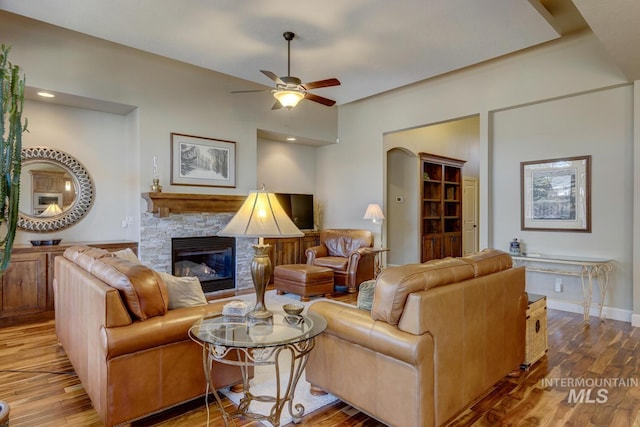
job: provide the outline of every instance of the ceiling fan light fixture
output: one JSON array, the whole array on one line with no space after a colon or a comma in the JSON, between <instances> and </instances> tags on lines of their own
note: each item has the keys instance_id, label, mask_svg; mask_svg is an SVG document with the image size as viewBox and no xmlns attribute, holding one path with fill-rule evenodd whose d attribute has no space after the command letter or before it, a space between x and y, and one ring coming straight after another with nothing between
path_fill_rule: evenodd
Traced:
<instances>
[{"instance_id":1,"label":"ceiling fan light fixture","mask_svg":"<svg viewBox=\"0 0 640 427\"><path fill-rule=\"evenodd\" d=\"M296 90L280 90L274 92L274 96L280 103L284 108L290 109L294 107L303 99L305 95L301 92Z\"/></svg>"}]
</instances>

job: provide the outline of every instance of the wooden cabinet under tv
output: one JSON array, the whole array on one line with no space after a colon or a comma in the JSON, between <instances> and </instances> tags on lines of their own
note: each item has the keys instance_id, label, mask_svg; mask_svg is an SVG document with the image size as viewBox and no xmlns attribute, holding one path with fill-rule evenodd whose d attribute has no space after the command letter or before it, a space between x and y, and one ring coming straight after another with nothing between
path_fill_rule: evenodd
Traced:
<instances>
[{"instance_id":1,"label":"wooden cabinet under tv","mask_svg":"<svg viewBox=\"0 0 640 427\"><path fill-rule=\"evenodd\" d=\"M430 154L420 153L421 177L421 233L422 239L421 262L452 256L462 256L462 167L466 161Z\"/></svg>"},{"instance_id":2,"label":"wooden cabinet under tv","mask_svg":"<svg viewBox=\"0 0 640 427\"><path fill-rule=\"evenodd\" d=\"M305 252L307 248L319 245L319 231L305 231L303 237L283 238L265 238L264 242L272 245L270 252L270 256L274 269L276 265L292 264L306 264L306 256ZM270 281L273 282L273 274Z\"/></svg>"},{"instance_id":3,"label":"wooden cabinet under tv","mask_svg":"<svg viewBox=\"0 0 640 427\"><path fill-rule=\"evenodd\" d=\"M70 242L57 245L36 246L28 245L15 245L12 251L11 258L8 268L0 278L0 326L53 317L54 305L53 292L54 260L56 256L62 255L65 249L74 245L84 245L103 248L112 251L130 248L137 254L137 242L115 241L113 242Z\"/></svg>"}]
</instances>

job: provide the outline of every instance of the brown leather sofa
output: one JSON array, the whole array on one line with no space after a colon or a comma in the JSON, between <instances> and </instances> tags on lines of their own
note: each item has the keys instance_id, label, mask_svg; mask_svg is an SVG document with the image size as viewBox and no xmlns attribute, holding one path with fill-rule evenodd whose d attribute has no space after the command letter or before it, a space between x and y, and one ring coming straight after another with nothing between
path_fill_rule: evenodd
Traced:
<instances>
[{"instance_id":1,"label":"brown leather sofa","mask_svg":"<svg viewBox=\"0 0 640 427\"><path fill-rule=\"evenodd\" d=\"M202 348L188 337L188 330L196 320L207 313L221 312L223 303L209 304L168 310L167 305L167 291L164 283L154 271L144 266L117 257L101 249L73 246L55 259L54 283L56 330L58 338L99 415L106 426L128 423L204 395L206 386L202 357ZM216 388L241 382L241 373L238 367L219 365L214 368Z\"/></svg>"},{"instance_id":2,"label":"brown leather sofa","mask_svg":"<svg viewBox=\"0 0 640 427\"><path fill-rule=\"evenodd\" d=\"M320 244L306 249L307 264L331 268L334 273L334 285L347 286L349 293L355 293L361 283L374 277L374 266L375 254L367 249L373 246L373 235L369 230L347 229L325 229L320 232L319 240Z\"/></svg>"},{"instance_id":3,"label":"brown leather sofa","mask_svg":"<svg viewBox=\"0 0 640 427\"><path fill-rule=\"evenodd\" d=\"M510 255L496 250L485 250L471 256L430 261L426 263L386 268L379 276L376 282L371 312L335 302L317 301L308 309L323 316L329 322L325 332L318 336L306 368L306 378L313 387L326 391L384 423L396 427L413 426L420 427L442 425L461 411L513 370L518 369L524 358L527 297L525 290L525 272L523 267L513 268Z\"/></svg>"}]
</instances>

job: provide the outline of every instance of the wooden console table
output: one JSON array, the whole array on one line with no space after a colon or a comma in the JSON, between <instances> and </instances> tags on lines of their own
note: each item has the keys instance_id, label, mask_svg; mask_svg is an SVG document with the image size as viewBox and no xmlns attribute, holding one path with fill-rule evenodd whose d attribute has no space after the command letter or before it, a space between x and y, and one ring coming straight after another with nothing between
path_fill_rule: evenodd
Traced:
<instances>
[{"instance_id":1,"label":"wooden console table","mask_svg":"<svg viewBox=\"0 0 640 427\"><path fill-rule=\"evenodd\" d=\"M610 286L609 279L609 273L612 269L612 259L559 255L526 255L524 256L512 256L515 265L524 265L528 271L555 274L574 276L580 276L583 293L583 314L585 323L589 321L590 310L593 290L593 280L597 280L600 292L599 313L599 318L603 321L602 314L603 307L607 292ZM534 265L539 263L543 264L564 265L578 266L579 270L570 270L558 268L545 268Z\"/></svg>"},{"instance_id":2,"label":"wooden console table","mask_svg":"<svg viewBox=\"0 0 640 427\"><path fill-rule=\"evenodd\" d=\"M51 245L33 246L29 244L18 244L14 245L9 266L0 280L0 327L15 324L52 318L54 313L54 296L53 292L54 262L55 257L61 255L68 247L76 245L83 245L101 248L111 251L115 251L130 248L137 254L138 244L132 241L70 242L64 241L58 245Z\"/></svg>"}]
</instances>

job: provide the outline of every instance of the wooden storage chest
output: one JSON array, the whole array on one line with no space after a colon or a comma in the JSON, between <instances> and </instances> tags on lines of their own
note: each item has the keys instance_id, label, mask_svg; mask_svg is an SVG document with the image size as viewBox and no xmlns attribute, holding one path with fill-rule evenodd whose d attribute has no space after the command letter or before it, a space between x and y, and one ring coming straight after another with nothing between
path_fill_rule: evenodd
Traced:
<instances>
[{"instance_id":1,"label":"wooden storage chest","mask_svg":"<svg viewBox=\"0 0 640 427\"><path fill-rule=\"evenodd\" d=\"M546 296L533 294L529 294L528 299L528 306L526 314L526 332L525 359L522 365L523 369L528 369L531 365L543 357L546 353L548 349L547 318L547 311Z\"/></svg>"}]
</instances>

